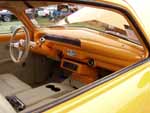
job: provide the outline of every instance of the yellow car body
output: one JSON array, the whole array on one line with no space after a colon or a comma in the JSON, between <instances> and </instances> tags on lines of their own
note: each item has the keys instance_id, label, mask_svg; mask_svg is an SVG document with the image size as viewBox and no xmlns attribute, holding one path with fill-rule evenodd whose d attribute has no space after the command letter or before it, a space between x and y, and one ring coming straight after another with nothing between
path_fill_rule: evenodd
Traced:
<instances>
[{"instance_id":1,"label":"yellow car body","mask_svg":"<svg viewBox=\"0 0 150 113\"><path fill-rule=\"evenodd\" d=\"M112 80L88 91L86 93L82 94L77 97L70 100L64 103L46 111L43 113L79 113L77 112L86 113L138 113L149 113L150 111L149 105L150 103L150 99L149 97L150 93L149 88L150 90L150 76L149 78L150 72L150 67L149 69L150 64L147 60L143 65L139 66L132 70L131 70Z\"/></svg>"},{"instance_id":2,"label":"yellow car body","mask_svg":"<svg viewBox=\"0 0 150 113\"><path fill-rule=\"evenodd\" d=\"M150 62L149 57L150 45L150 25L149 23L150 17L146 17L145 13L150 9L144 9L144 13L141 17L136 11L137 9L132 9L132 3L122 0L107 0L85 1L76 1L66 0L62 1L57 0L56 2L65 2L88 5L99 7L103 7L108 8L115 10L121 11L126 17L126 18L133 27L137 33L141 38L139 39L142 43L146 52L145 55L146 57L142 60L140 60L136 63L132 65L122 69L114 73L99 80L80 89L75 94L74 92L70 93L64 99L58 100L56 102L46 106L42 106L36 109L37 112L52 113L150 113L150 106L149 108L150 102ZM30 31L32 35L34 35L35 39L43 33L52 32L47 29L38 30L40 29L34 27L30 21L28 21L27 17L23 15L20 11L22 11L21 9L16 10L17 8L10 7L5 4L1 3L0 8L6 8L10 10L16 14L24 23ZM10 35L0 35L0 41L5 41L10 39ZM24 11L25 6L19 1L14 7L21 5ZM41 54L49 55L50 54L46 53L42 53L42 50L38 50L36 47L35 51L33 48L33 51L37 52L41 52ZM121 66L116 68L115 65L111 66L113 71L122 68ZM34 1L29 1L30 4L39 6L39 4ZM135 5L136 1L143 9L144 7L144 5L140 4L141 2L134 0ZM10 2L11 7L15 2ZM51 54L55 56L55 52ZM64 45L58 45L61 47ZM55 2L55 0L52 1Z\"/></svg>"}]
</instances>

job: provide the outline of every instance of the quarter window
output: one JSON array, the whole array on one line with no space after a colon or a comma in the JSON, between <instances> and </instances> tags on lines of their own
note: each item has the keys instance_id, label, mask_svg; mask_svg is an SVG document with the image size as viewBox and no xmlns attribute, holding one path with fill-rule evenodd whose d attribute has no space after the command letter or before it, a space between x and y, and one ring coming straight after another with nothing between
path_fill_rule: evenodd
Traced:
<instances>
[{"instance_id":1,"label":"quarter window","mask_svg":"<svg viewBox=\"0 0 150 113\"><path fill-rule=\"evenodd\" d=\"M19 21L13 13L9 11L4 9L5 10L0 10L0 34L7 34L12 33L14 28L17 26L22 25L21 21Z\"/></svg>"}]
</instances>

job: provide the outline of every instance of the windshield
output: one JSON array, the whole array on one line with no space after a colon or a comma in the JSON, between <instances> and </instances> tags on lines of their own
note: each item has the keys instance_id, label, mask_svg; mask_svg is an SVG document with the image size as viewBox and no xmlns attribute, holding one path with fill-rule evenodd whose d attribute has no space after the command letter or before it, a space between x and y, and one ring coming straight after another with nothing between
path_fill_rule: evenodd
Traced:
<instances>
[{"instance_id":1,"label":"windshield","mask_svg":"<svg viewBox=\"0 0 150 113\"><path fill-rule=\"evenodd\" d=\"M60 26L71 27L82 28L86 28L94 30L119 37L120 38L124 39L137 44L140 44L138 40L138 39L126 20L122 15L113 11L98 8L83 6L71 4L59 4L57 5L51 5L46 7L42 7L31 9L27 9L26 12L33 24L38 27L49 27Z\"/></svg>"}]
</instances>

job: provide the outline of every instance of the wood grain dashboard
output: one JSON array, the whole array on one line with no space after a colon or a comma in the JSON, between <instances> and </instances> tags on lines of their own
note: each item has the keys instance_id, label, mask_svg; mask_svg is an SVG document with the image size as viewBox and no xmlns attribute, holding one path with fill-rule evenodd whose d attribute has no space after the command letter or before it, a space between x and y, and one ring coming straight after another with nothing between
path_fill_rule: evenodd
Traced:
<instances>
[{"instance_id":1,"label":"wood grain dashboard","mask_svg":"<svg viewBox=\"0 0 150 113\"><path fill-rule=\"evenodd\" d=\"M63 58L68 59L74 61L84 63L93 67L98 67L105 68L112 71L115 71L138 61L144 58L144 50L142 46L133 43L108 34L105 34L85 29L44 29L39 31L37 30L34 35L34 40L37 41L42 37L46 39L45 43L40 47L36 47L32 49L32 51L45 55L48 57L58 60L65 59Z\"/></svg>"}]
</instances>

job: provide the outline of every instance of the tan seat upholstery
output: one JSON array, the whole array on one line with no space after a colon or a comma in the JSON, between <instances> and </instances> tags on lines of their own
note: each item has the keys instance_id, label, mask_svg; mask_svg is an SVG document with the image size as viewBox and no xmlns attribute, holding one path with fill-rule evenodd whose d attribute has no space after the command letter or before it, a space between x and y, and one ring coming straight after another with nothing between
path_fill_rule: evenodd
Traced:
<instances>
[{"instance_id":1,"label":"tan seat upholstery","mask_svg":"<svg viewBox=\"0 0 150 113\"><path fill-rule=\"evenodd\" d=\"M7 73L9 74L1 74L0 77L0 92L3 96L7 96L14 95L17 93L25 91L31 88L30 86L26 84L22 81L18 79L15 75L11 74Z\"/></svg>"},{"instance_id":2,"label":"tan seat upholstery","mask_svg":"<svg viewBox=\"0 0 150 113\"><path fill-rule=\"evenodd\" d=\"M39 102L48 98L50 99L50 98L52 99L57 98L69 92L74 90L73 88L66 85L65 85L58 83L50 83L45 85L32 89L31 89L27 91L20 93L19 93L15 96L20 99L18 100L21 100L26 106L26 107L39 103ZM46 87L48 85L54 85L56 87L60 88L60 91L56 92Z\"/></svg>"},{"instance_id":3,"label":"tan seat upholstery","mask_svg":"<svg viewBox=\"0 0 150 113\"><path fill-rule=\"evenodd\" d=\"M73 91L75 89L71 87L60 83L48 83L50 84L43 85L43 86L32 89L25 92L20 93L16 95L17 99L18 97L20 101L21 100L26 106L26 108L22 111L19 113L26 113L32 111L32 110L37 108L48 104L56 100L60 97L64 95L69 92ZM57 92L51 90L51 89L45 87L48 85L54 85L56 87L60 88L61 90Z\"/></svg>"},{"instance_id":4,"label":"tan seat upholstery","mask_svg":"<svg viewBox=\"0 0 150 113\"><path fill-rule=\"evenodd\" d=\"M10 104L5 98L4 96L0 94L0 113L16 113L12 106Z\"/></svg>"}]
</instances>

